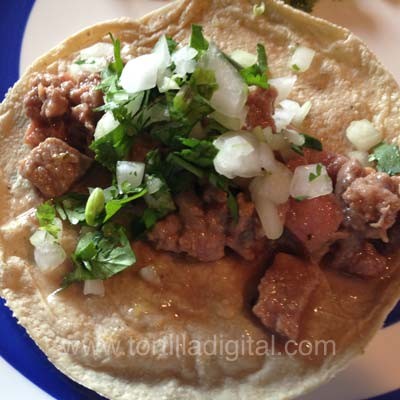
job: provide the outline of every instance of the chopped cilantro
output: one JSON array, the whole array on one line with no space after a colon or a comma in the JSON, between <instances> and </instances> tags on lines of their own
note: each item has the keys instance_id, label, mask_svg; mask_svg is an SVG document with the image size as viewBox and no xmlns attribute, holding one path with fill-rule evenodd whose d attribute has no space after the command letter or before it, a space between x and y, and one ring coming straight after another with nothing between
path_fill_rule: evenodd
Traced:
<instances>
[{"instance_id":1,"label":"chopped cilantro","mask_svg":"<svg viewBox=\"0 0 400 400\"><path fill-rule=\"evenodd\" d=\"M393 144L381 143L373 149L373 153L369 156L369 161L376 161L377 165L376 166L378 171L384 172L392 175L400 174L400 152L399 147Z\"/></svg>"},{"instance_id":2,"label":"chopped cilantro","mask_svg":"<svg viewBox=\"0 0 400 400\"><path fill-rule=\"evenodd\" d=\"M75 193L68 193L70 194L61 197L54 200L56 210L58 214L63 221L68 220L72 225L76 225L85 221L85 206L88 196L86 195Z\"/></svg>"},{"instance_id":3,"label":"chopped cilantro","mask_svg":"<svg viewBox=\"0 0 400 400\"><path fill-rule=\"evenodd\" d=\"M317 164L316 169L316 173L310 173L308 179L310 183L316 179L321 176L322 169L322 165L321 164Z\"/></svg>"},{"instance_id":4,"label":"chopped cilantro","mask_svg":"<svg viewBox=\"0 0 400 400\"><path fill-rule=\"evenodd\" d=\"M192 31L190 39L190 46L195 49L200 53L207 50L209 45L208 41L207 41L203 35L203 30L202 26L197 25L193 24L192 27Z\"/></svg>"},{"instance_id":5,"label":"chopped cilantro","mask_svg":"<svg viewBox=\"0 0 400 400\"><path fill-rule=\"evenodd\" d=\"M133 142L133 137L126 134L126 131L123 125L118 125L115 129L98 139L92 142L90 149L94 151L96 160L111 171L115 171L117 161L124 159L129 151Z\"/></svg>"},{"instance_id":6,"label":"chopped cilantro","mask_svg":"<svg viewBox=\"0 0 400 400\"><path fill-rule=\"evenodd\" d=\"M136 258L125 230L122 226L110 223L103 226L101 230L89 232L82 236L72 257L75 266L75 270L68 274L63 281L63 287L66 287L75 282L99 279L107 279L116 274L121 272L131 266L136 262Z\"/></svg>"},{"instance_id":7,"label":"chopped cilantro","mask_svg":"<svg viewBox=\"0 0 400 400\"><path fill-rule=\"evenodd\" d=\"M178 45L178 44L172 37L166 36L166 38L170 54L172 54L176 49Z\"/></svg>"},{"instance_id":8,"label":"chopped cilantro","mask_svg":"<svg viewBox=\"0 0 400 400\"><path fill-rule=\"evenodd\" d=\"M55 224L56 212L55 207L51 204L49 202L45 202L37 207L36 214L39 224L41 229L47 232L53 236L53 237L57 238L60 230L59 226Z\"/></svg>"},{"instance_id":9,"label":"chopped cilantro","mask_svg":"<svg viewBox=\"0 0 400 400\"><path fill-rule=\"evenodd\" d=\"M292 70L296 72L299 72L300 71L300 67L296 64L293 64L292 66Z\"/></svg>"},{"instance_id":10,"label":"chopped cilantro","mask_svg":"<svg viewBox=\"0 0 400 400\"><path fill-rule=\"evenodd\" d=\"M308 199L308 196L298 196L293 198L298 202L304 201L304 200Z\"/></svg>"},{"instance_id":11,"label":"chopped cilantro","mask_svg":"<svg viewBox=\"0 0 400 400\"><path fill-rule=\"evenodd\" d=\"M110 32L110 37L112 41L114 48L114 60L113 62L109 64L109 68L115 73L116 73L118 77L121 75L124 66L121 55L121 44L119 39L114 39L113 35Z\"/></svg>"},{"instance_id":12,"label":"chopped cilantro","mask_svg":"<svg viewBox=\"0 0 400 400\"><path fill-rule=\"evenodd\" d=\"M79 59L75 61L74 60L74 64L81 65L86 64L90 65L88 64L95 64L95 60L91 60L90 62L87 60L83 59Z\"/></svg>"},{"instance_id":13,"label":"chopped cilantro","mask_svg":"<svg viewBox=\"0 0 400 400\"><path fill-rule=\"evenodd\" d=\"M269 87L267 74L268 70L267 58L265 48L260 42L257 46L257 56L258 60L257 64L255 64L249 67L241 69L240 72L241 75L245 81L249 86L254 85L266 89Z\"/></svg>"},{"instance_id":14,"label":"chopped cilantro","mask_svg":"<svg viewBox=\"0 0 400 400\"><path fill-rule=\"evenodd\" d=\"M305 141L302 146L296 145L291 144L291 149L301 156L303 156L303 148L308 148L313 149L318 151L322 151L323 149L322 143L316 138L306 134L302 133L299 134L304 137Z\"/></svg>"}]
</instances>

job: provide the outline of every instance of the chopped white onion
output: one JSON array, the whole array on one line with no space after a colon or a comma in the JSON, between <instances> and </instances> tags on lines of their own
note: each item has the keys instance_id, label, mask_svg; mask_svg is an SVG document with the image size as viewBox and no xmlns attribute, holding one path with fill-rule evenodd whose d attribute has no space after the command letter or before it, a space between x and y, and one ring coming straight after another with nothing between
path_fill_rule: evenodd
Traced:
<instances>
[{"instance_id":1,"label":"chopped white onion","mask_svg":"<svg viewBox=\"0 0 400 400\"><path fill-rule=\"evenodd\" d=\"M164 93L171 90L179 90L180 88L177 82L171 77L164 75L165 76L160 76L157 81L157 86L160 93Z\"/></svg>"},{"instance_id":2,"label":"chopped white onion","mask_svg":"<svg viewBox=\"0 0 400 400\"><path fill-rule=\"evenodd\" d=\"M300 166L295 169L290 189L290 195L294 198L313 198L323 196L332 193L333 189L332 181L327 172L325 166L318 164L310 164L308 165Z\"/></svg>"},{"instance_id":3,"label":"chopped white onion","mask_svg":"<svg viewBox=\"0 0 400 400\"><path fill-rule=\"evenodd\" d=\"M99 72L105 69L107 65L108 61L113 55L113 44L101 42L80 51L79 55L75 61L69 65L69 71L72 76L76 76L83 72L87 72L92 73Z\"/></svg>"},{"instance_id":4,"label":"chopped white onion","mask_svg":"<svg viewBox=\"0 0 400 400\"><path fill-rule=\"evenodd\" d=\"M289 142L286 140L285 136L281 133L273 133L271 128L266 128L263 130L266 138L266 141L270 147L273 151L280 151L284 149L289 148L290 146Z\"/></svg>"},{"instance_id":5,"label":"chopped white onion","mask_svg":"<svg viewBox=\"0 0 400 400\"><path fill-rule=\"evenodd\" d=\"M84 287L83 289L84 295L94 295L103 297L105 294L105 289L104 284L102 280L86 280L84 283Z\"/></svg>"},{"instance_id":6,"label":"chopped white onion","mask_svg":"<svg viewBox=\"0 0 400 400\"><path fill-rule=\"evenodd\" d=\"M39 245L34 247L34 257L36 265L44 272L52 271L58 267L64 262L66 258L66 254L64 250L59 243L48 241L49 242L44 242Z\"/></svg>"},{"instance_id":7,"label":"chopped white onion","mask_svg":"<svg viewBox=\"0 0 400 400\"><path fill-rule=\"evenodd\" d=\"M147 282L158 286L161 284L161 280L157 272L157 270L154 266L150 265L140 269L139 272L140 277Z\"/></svg>"},{"instance_id":8,"label":"chopped white onion","mask_svg":"<svg viewBox=\"0 0 400 400\"><path fill-rule=\"evenodd\" d=\"M284 100L280 102L280 103L273 116L277 132L279 132L287 128L300 110L301 109L300 105L296 102L291 100Z\"/></svg>"},{"instance_id":9,"label":"chopped white onion","mask_svg":"<svg viewBox=\"0 0 400 400\"><path fill-rule=\"evenodd\" d=\"M369 151L373 147L380 143L383 139L382 135L373 125L369 120L363 119L365 120L354 121L350 124L346 131L346 135L348 139L353 145L357 150L364 151Z\"/></svg>"},{"instance_id":10,"label":"chopped white onion","mask_svg":"<svg viewBox=\"0 0 400 400\"><path fill-rule=\"evenodd\" d=\"M239 131L244 125L247 113L248 108L244 106L242 116L238 118L229 117L220 113L216 111L215 111L209 116L211 117L226 128L233 131Z\"/></svg>"},{"instance_id":11,"label":"chopped white onion","mask_svg":"<svg viewBox=\"0 0 400 400\"><path fill-rule=\"evenodd\" d=\"M127 182L131 188L135 188L139 186L143 179L145 167L145 164L141 162L119 161L117 163L116 173L118 186L120 193L123 193L123 185Z\"/></svg>"},{"instance_id":12,"label":"chopped white onion","mask_svg":"<svg viewBox=\"0 0 400 400\"><path fill-rule=\"evenodd\" d=\"M312 63L313 59L315 55L315 51L307 47L302 46L298 46L300 47L297 47L290 61L289 65L294 71L299 72L303 72L307 71L310 67Z\"/></svg>"},{"instance_id":13,"label":"chopped white onion","mask_svg":"<svg viewBox=\"0 0 400 400\"><path fill-rule=\"evenodd\" d=\"M129 93L135 93L153 88L156 86L158 76L163 74L165 70L171 63L171 58L168 47L168 44L165 36L162 36L154 48L152 53L140 56L128 61L123 70L120 79L120 83L123 89Z\"/></svg>"},{"instance_id":14,"label":"chopped white onion","mask_svg":"<svg viewBox=\"0 0 400 400\"><path fill-rule=\"evenodd\" d=\"M270 170L274 168L275 164L275 160L273 152L266 143L261 143L257 140L256 136L249 132L231 132L219 136L214 142L215 147L220 151L214 159L214 166L217 172L231 179L238 177L253 177L261 174L263 170Z\"/></svg>"},{"instance_id":15,"label":"chopped white onion","mask_svg":"<svg viewBox=\"0 0 400 400\"><path fill-rule=\"evenodd\" d=\"M163 185L163 183L161 179L153 175L146 175L146 186L149 195L153 194L159 191Z\"/></svg>"},{"instance_id":16,"label":"chopped white onion","mask_svg":"<svg viewBox=\"0 0 400 400\"><path fill-rule=\"evenodd\" d=\"M307 101L302 105L294 117L292 121L292 124L297 127L301 126L309 113L311 109L312 105L311 101Z\"/></svg>"},{"instance_id":17,"label":"chopped white onion","mask_svg":"<svg viewBox=\"0 0 400 400\"><path fill-rule=\"evenodd\" d=\"M296 131L290 129L286 129L283 134L286 140L291 144L298 146L303 146L305 142L305 136L301 134L300 134Z\"/></svg>"},{"instance_id":18,"label":"chopped white onion","mask_svg":"<svg viewBox=\"0 0 400 400\"><path fill-rule=\"evenodd\" d=\"M114 46L110 43L100 42L91 46L80 51L80 58L84 59L90 57L100 57L109 58L113 57L114 53Z\"/></svg>"},{"instance_id":19,"label":"chopped white onion","mask_svg":"<svg viewBox=\"0 0 400 400\"><path fill-rule=\"evenodd\" d=\"M259 217L265 234L269 239L274 240L280 238L283 232L284 228L284 222L279 214L278 206L271 201L267 199L263 199L253 198L256 210Z\"/></svg>"},{"instance_id":20,"label":"chopped white onion","mask_svg":"<svg viewBox=\"0 0 400 400\"><path fill-rule=\"evenodd\" d=\"M120 123L115 119L112 112L111 111L107 111L101 118L97 123L94 135L95 140L97 140L104 136L118 127Z\"/></svg>"},{"instance_id":21,"label":"chopped white onion","mask_svg":"<svg viewBox=\"0 0 400 400\"><path fill-rule=\"evenodd\" d=\"M214 93L210 101L211 106L218 112L226 116L239 119L243 118L243 110L244 110L248 95L248 87L238 72L224 56L213 43L210 43L209 48L201 60L200 65L204 68L214 70L218 87L218 88Z\"/></svg>"},{"instance_id":22,"label":"chopped white onion","mask_svg":"<svg viewBox=\"0 0 400 400\"><path fill-rule=\"evenodd\" d=\"M176 51L172 56L172 60L175 65L175 72L178 77L184 78L188 74L193 73L196 67L196 62L195 58L199 52L193 48L189 46L184 46Z\"/></svg>"},{"instance_id":23,"label":"chopped white onion","mask_svg":"<svg viewBox=\"0 0 400 400\"><path fill-rule=\"evenodd\" d=\"M370 167L373 165L372 164L369 160L369 153L368 153L365 151L352 151L348 153L348 157L351 159L359 161L362 166L366 167Z\"/></svg>"},{"instance_id":24,"label":"chopped white onion","mask_svg":"<svg viewBox=\"0 0 400 400\"><path fill-rule=\"evenodd\" d=\"M293 75L294 76L289 76L277 78L270 79L269 82L278 92L278 96L276 100L277 105L279 103L283 100L287 99L291 91L292 91L297 80L297 76Z\"/></svg>"},{"instance_id":25,"label":"chopped white onion","mask_svg":"<svg viewBox=\"0 0 400 400\"><path fill-rule=\"evenodd\" d=\"M235 61L237 63L244 68L250 67L251 66L257 63L257 56L246 51L241 50L237 49L230 54L231 59Z\"/></svg>"},{"instance_id":26,"label":"chopped white onion","mask_svg":"<svg viewBox=\"0 0 400 400\"><path fill-rule=\"evenodd\" d=\"M261 201L261 199L269 200L278 205L284 203L288 200L289 196L292 175L291 171L283 164L277 161L275 168L272 172L254 178L250 184L249 189L252 197Z\"/></svg>"}]
</instances>

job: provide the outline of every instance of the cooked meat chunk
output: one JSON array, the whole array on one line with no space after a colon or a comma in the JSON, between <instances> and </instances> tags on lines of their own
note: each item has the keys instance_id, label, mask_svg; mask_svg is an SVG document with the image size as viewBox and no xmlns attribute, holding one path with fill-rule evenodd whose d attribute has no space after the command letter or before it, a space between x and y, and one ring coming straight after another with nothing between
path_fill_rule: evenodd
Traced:
<instances>
[{"instance_id":1,"label":"cooked meat chunk","mask_svg":"<svg viewBox=\"0 0 400 400\"><path fill-rule=\"evenodd\" d=\"M232 221L227 231L226 245L242 256L244 259L251 260L255 259L257 255L260 251L259 247L265 245L265 242L261 239L264 237L264 233L261 227L254 204L246 199L243 193L241 193L237 196L237 200L239 212L239 217L237 223L233 222Z\"/></svg>"},{"instance_id":2,"label":"cooked meat chunk","mask_svg":"<svg viewBox=\"0 0 400 400\"><path fill-rule=\"evenodd\" d=\"M332 251L332 259L327 263L330 267L344 272L349 274L356 275L363 278L373 278L380 277L387 270L387 261L385 257L378 253L373 244L354 234L343 240L338 241Z\"/></svg>"},{"instance_id":3,"label":"cooked meat chunk","mask_svg":"<svg viewBox=\"0 0 400 400\"><path fill-rule=\"evenodd\" d=\"M337 177L337 181L335 187L335 194L340 198L354 180L360 177L364 177L366 174L365 168L361 165L359 161L355 160L349 160L343 164L338 173Z\"/></svg>"},{"instance_id":4,"label":"cooked meat chunk","mask_svg":"<svg viewBox=\"0 0 400 400\"><path fill-rule=\"evenodd\" d=\"M82 76L77 82L67 75L38 74L32 82L32 88L24 99L26 115L30 118L31 122L25 135L25 142L33 147L37 146L48 137L56 137L83 152L90 154L88 147L92 139L96 124L102 114L92 110L103 104L102 92L96 89L100 81L99 75L95 74Z\"/></svg>"},{"instance_id":5,"label":"cooked meat chunk","mask_svg":"<svg viewBox=\"0 0 400 400\"><path fill-rule=\"evenodd\" d=\"M276 130L275 123L272 117L274 113L274 103L276 99L278 94L275 88L271 87L267 89L258 88L250 93L248 97L247 104L249 108L248 113L246 119L246 128L251 130L258 126L263 128L270 127L275 131Z\"/></svg>"},{"instance_id":6,"label":"cooked meat chunk","mask_svg":"<svg viewBox=\"0 0 400 400\"><path fill-rule=\"evenodd\" d=\"M225 193L209 186L204 192L201 198L193 192L185 192L176 197L178 212L170 215L158 223L148 235L148 239L156 244L156 248L177 253L185 253L201 261L213 261L222 258L225 254L225 247L230 247L244 258L250 260L254 259L262 251L266 243L261 232L260 224L253 205L243 194L238 194L239 219L237 224L233 221L227 206L227 199Z\"/></svg>"},{"instance_id":7,"label":"cooked meat chunk","mask_svg":"<svg viewBox=\"0 0 400 400\"><path fill-rule=\"evenodd\" d=\"M342 234L338 233L339 228L343 220L343 214L340 206L334 195L327 195L311 199L300 201L291 199L289 203L289 209L286 215L286 220L285 225L303 244L310 254L317 259L324 255L328 250L333 241L337 240Z\"/></svg>"},{"instance_id":8,"label":"cooked meat chunk","mask_svg":"<svg viewBox=\"0 0 400 400\"><path fill-rule=\"evenodd\" d=\"M345 207L345 225L355 231L364 232L366 238L379 238L384 241L387 241L387 231L396 221L397 216L400 209L400 177L391 177L387 174L382 172L368 171L366 176L358 177L352 181L342 195L342 197Z\"/></svg>"},{"instance_id":9,"label":"cooked meat chunk","mask_svg":"<svg viewBox=\"0 0 400 400\"><path fill-rule=\"evenodd\" d=\"M31 151L27 158L21 162L19 171L21 175L30 181L47 198L57 197L66 193L73 183L83 176L91 165L91 159L82 154L59 139L53 138L48 138Z\"/></svg>"},{"instance_id":10,"label":"cooked meat chunk","mask_svg":"<svg viewBox=\"0 0 400 400\"><path fill-rule=\"evenodd\" d=\"M299 339L302 317L311 297L319 282L318 267L293 256L283 253L276 254L276 256L272 266L267 270L258 287L259 297L257 302L253 309L254 314L260 319L264 326L273 332L290 339L295 340Z\"/></svg>"},{"instance_id":11,"label":"cooked meat chunk","mask_svg":"<svg viewBox=\"0 0 400 400\"><path fill-rule=\"evenodd\" d=\"M320 163L326 167L329 176L330 176L335 184L337 177L339 171L343 165L348 160L346 157L333 153L325 151L319 151L307 148L303 148L303 156L298 156L288 162L288 166L293 172L296 167L303 165L312 164L316 164Z\"/></svg>"}]
</instances>

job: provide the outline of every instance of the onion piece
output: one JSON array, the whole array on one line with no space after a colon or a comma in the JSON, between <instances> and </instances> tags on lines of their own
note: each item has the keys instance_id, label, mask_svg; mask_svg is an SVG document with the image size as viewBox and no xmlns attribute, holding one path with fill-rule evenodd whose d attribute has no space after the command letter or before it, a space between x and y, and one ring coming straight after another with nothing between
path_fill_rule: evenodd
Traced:
<instances>
[{"instance_id":1,"label":"onion piece","mask_svg":"<svg viewBox=\"0 0 400 400\"><path fill-rule=\"evenodd\" d=\"M128 61L123 70L120 79L120 83L123 89L129 93L135 93L150 89L155 87L157 82L158 76L163 74L165 70L171 63L171 58L168 47L168 44L165 36L162 36L156 44L152 53L140 56Z\"/></svg>"},{"instance_id":2,"label":"onion piece","mask_svg":"<svg viewBox=\"0 0 400 400\"><path fill-rule=\"evenodd\" d=\"M277 162L275 168L272 172L264 174L253 179L249 186L249 188L252 198L269 200L277 205L285 203L289 199L292 176L291 172L283 163Z\"/></svg>"},{"instance_id":3,"label":"onion piece","mask_svg":"<svg viewBox=\"0 0 400 400\"><path fill-rule=\"evenodd\" d=\"M297 127L300 127L303 123L305 119L309 113L311 109L312 105L311 101L307 101L302 105L294 117L292 121L292 124Z\"/></svg>"},{"instance_id":4,"label":"onion piece","mask_svg":"<svg viewBox=\"0 0 400 400\"><path fill-rule=\"evenodd\" d=\"M283 134L285 138L289 143L294 145L297 146L303 146L305 143L305 136L300 134L296 131L290 129L286 129Z\"/></svg>"},{"instance_id":5,"label":"onion piece","mask_svg":"<svg viewBox=\"0 0 400 400\"><path fill-rule=\"evenodd\" d=\"M161 284L161 280L158 274L157 270L153 265L149 265L140 269L139 272L140 277L147 282L155 285L158 286Z\"/></svg>"},{"instance_id":6,"label":"onion piece","mask_svg":"<svg viewBox=\"0 0 400 400\"><path fill-rule=\"evenodd\" d=\"M179 77L184 78L186 75L194 72L197 63L195 58L199 52L193 48L189 46L184 46L176 51L172 56L172 61L175 65L175 74Z\"/></svg>"},{"instance_id":7,"label":"onion piece","mask_svg":"<svg viewBox=\"0 0 400 400\"><path fill-rule=\"evenodd\" d=\"M122 195L123 189L124 184L128 183L131 188L135 188L139 186L142 182L145 168L145 164L141 162L118 161L116 170L117 182L119 191Z\"/></svg>"},{"instance_id":8,"label":"onion piece","mask_svg":"<svg viewBox=\"0 0 400 400\"><path fill-rule=\"evenodd\" d=\"M66 254L64 250L59 243L48 243L34 248L34 257L36 265L44 272L52 271L58 267L64 262L66 258Z\"/></svg>"},{"instance_id":9,"label":"onion piece","mask_svg":"<svg viewBox=\"0 0 400 400\"><path fill-rule=\"evenodd\" d=\"M101 42L80 51L79 55L75 61L69 65L69 70L70 74L75 77L84 72L95 73L100 72L106 68L109 58L110 60L113 56L114 49L112 44L103 42Z\"/></svg>"},{"instance_id":10,"label":"onion piece","mask_svg":"<svg viewBox=\"0 0 400 400\"><path fill-rule=\"evenodd\" d=\"M234 51L230 54L230 58L244 68L250 67L251 66L257 63L257 56L246 51L244 51L239 49Z\"/></svg>"},{"instance_id":11,"label":"onion piece","mask_svg":"<svg viewBox=\"0 0 400 400\"><path fill-rule=\"evenodd\" d=\"M293 70L297 72L303 72L307 71L310 67L312 63L314 57L316 53L314 50L307 47L302 46L298 46L300 47L297 47L289 63L289 65L292 69Z\"/></svg>"},{"instance_id":12,"label":"onion piece","mask_svg":"<svg viewBox=\"0 0 400 400\"><path fill-rule=\"evenodd\" d=\"M294 198L307 198L309 199L326 195L332 193L333 189L332 181L327 172L326 168L321 164L310 164L308 165L300 166L295 169L290 189L290 195Z\"/></svg>"},{"instance_id":13,"label":"onion piece","mask_svg":"<svg viewBox=\"0 0 400 400\"><path fill-rule=\"evenodd\" d=\"M284 100L280 102L280 103L273 116L277 132L281 132L282 130L287 128L295 117L299 112L301 108L297 102L290 100Z\"/></svg>"},{"instance_id":14,"label":"onion piece","mask_svg":"<svg viewBox=\"0 0 400 400\"><path fill-rule=\"evenodd\" d=\"M210 101L211 106L219 113L229 117L239 119L243 118L243 110L244 110L248 95L248 87L239 73L224 56L213 43L210 43L209 48L200 61L200 66L206 69L213 70L215 74L218 88L214 93Z\"/></svg>"},{"instance_id":15,"label":"onion piece","mask_svg":"<svg viewBox=\"0 0 400 400\"><path fill-rule=\"evenodd\" d=\"M219 136L214 142L215 147L220 151L214 159L214 166L217 172L231 179L238 177L250 178L261 174L265 170L273 169L275 165L275 160L273 152L266 143L260 143L255 136L249 132L231 132Z\"/></svg>"},{"instance_id":16,"label":"onion piece","mask_svg":"<svg viewBox=\"0 0 400 400\"><path fill-rule=\"evenodd\" d=\"M369 120L363 119L365 120L354 121L350 124L346 131L346 135L348 139L357 150L364 151L368 151L372 148L378 144L383 140L383 136L373 125Z\"/></svg>"},{"instance_id":17,"label":"onion piece","mask_svg":"<svg viewBox=\"0 0 400 400\"><path fill-rule=\"evenodd\" d=\"M368 153L365 151L352 151L348 153L348 156L350 159L359 161L362 166L366 167L370 167L374 164L373 163L369 161L369 153Z\"/></svg>"},{"instance_id":18,"label":"onion piece","mask_svg":"<svg viewBox=\"0 0 400 400\"><path fill-rule=\"evenodd\" d=\"M94 135L94 139L97 140L104 136L118 127L120 124L114 117L112 112L111 111L107 111L101 118L97 123Z\"/></svg>"},{"instance_id":19,"label":"onion piece","mask_svg":"<svg viewBox=\"0 0 400 400\"><path fill-rule=\"evenodd\" d=\"M269 200L254 198L252 197L256 210L261 222L264 232L268 239L275 240L281 237L283 233L284 227L284 222L280 216L278 206Z\"/></svg>"},{"instance_id":20,"label":"onion piece","mask_svg":"<svg viewBox=\"0 0 400 400\"><path fill-rule=\"evenodd\" d=\"M84 295L95 295L103 297L105 294L105 289L104 284L102 280L86 280L84 283L84 287L83 289Z\"/></svg>"},{"instance_id":21,"label":"onion piece","mask_svg":"<svg viewBox=\"0 0 400 400\"><path fill-rule=\"evenodd\" d=\"M247 113L248 108L244 106L242 116L238 118L229 117L220 113L216 111L215 111L209 116L226 128L233 131L239 131L244 125Z\"/></svg>"},{"instance_id":22,"label":"onion piece","mask_svg":"<svg viewBox=\"0 0 400 400\"><path fill-rule=\"evenodd\" d=\"M289 76L277 78L270 79L269 81L270 85L274 87L278 92L278 96L276 100L277 104L286 99L287 99L291 91L292 91L297 80L297 76L293 75L294 76Z\"/></svg>"}]
</instances>

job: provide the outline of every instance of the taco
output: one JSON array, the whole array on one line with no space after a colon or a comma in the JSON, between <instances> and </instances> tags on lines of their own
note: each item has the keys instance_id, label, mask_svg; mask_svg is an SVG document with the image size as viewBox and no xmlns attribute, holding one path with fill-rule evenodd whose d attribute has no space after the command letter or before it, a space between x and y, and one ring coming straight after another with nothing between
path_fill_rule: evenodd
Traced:
<instances>
[{"instance_id":1,"label":"taco","mask_svg":"<svg viewBox=\"0 0 400 400\"><path fill-rule=\"evenodd\" d=\"M178 0L136 22L125 19L102 23L80 32L37 60L7 95L0 107L1 220L0 235L1 250L0 293L20 323L58 369L74 380L111 399L231 399L291 399L330 379L362 352L400 296L400 272L398 268L400 153L398 146L400 91L393 79L361 41L346 30L271 0L262 8L244 0L226 1Z\"/></svg>"}]
</instances>

